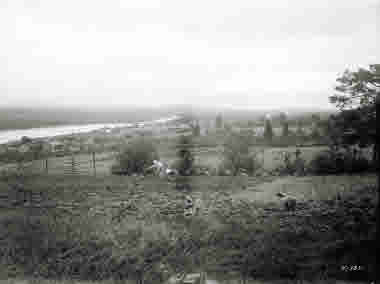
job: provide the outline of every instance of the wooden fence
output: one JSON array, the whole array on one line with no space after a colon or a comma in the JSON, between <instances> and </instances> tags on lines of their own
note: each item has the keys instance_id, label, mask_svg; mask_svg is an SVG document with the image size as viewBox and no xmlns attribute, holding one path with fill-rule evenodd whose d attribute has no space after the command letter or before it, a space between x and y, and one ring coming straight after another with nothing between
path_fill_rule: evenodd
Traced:
<instances>
[{"instance_id":1,"label":"wooden fence","mask_svg":"<svg viewBox=\"0 0 380 284\"><path fill-rule=\"evenodd\" d=\"M103 174L111 174L110 170L114 157L110 154L106 155L93 152L89 154L74 154L62 157L52 157L25 162L6 164L0 165L0 171L5 170L15 171L20 170L30 173L52 174L65 175L91 175L95 176L100 173Z\"/></svg>"}]
</instances>

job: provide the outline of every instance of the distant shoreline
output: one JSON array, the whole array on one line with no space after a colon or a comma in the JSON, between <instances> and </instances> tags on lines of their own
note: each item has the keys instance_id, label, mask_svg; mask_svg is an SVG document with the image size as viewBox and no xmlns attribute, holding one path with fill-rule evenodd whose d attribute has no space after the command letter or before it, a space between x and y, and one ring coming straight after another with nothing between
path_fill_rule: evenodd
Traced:
<instances>
[{"instance_id":1,"label":"distant shoreline","mask_svg":"<svg viewBox=\"0 0 380 284\"><path fill-rule=\"evenodd\" d=\"M176 115L171 116L149 121L145 121L125 123L98 123L76 124L68 124L51 126L43 127L38 127L23 129L16 129L0 130L0 145L14 142L19 141L21 137L26 136L32 139L44 139L74 134L78 134L91 133L91 132L106 128L119 128L128 127L139 124L152 124L163 123L171 121L180 117Z\"/></svg>"}]
</instances>

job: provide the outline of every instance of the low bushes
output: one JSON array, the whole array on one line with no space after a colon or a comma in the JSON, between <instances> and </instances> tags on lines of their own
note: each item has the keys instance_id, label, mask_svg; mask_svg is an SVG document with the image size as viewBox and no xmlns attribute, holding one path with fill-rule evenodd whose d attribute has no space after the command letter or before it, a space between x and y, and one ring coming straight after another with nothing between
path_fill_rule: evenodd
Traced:
<instances>
[{"instance_id":1,"label":"low bushes","mask_svg":"<svg viewBox=\"0 0 380 284\"><path fill-rule=\"evenodd\" d=\"M331 149L326 151L321 152L309 163L308 169L310 173L319 175L326 174L332 174L351 173L349 174L367 172L373 170L372 162L364 156L360 151L354 151L339 149Z\"/></svg>"},{"instance_id":2,"label":"low bushes","mask_svg":"<svg viewBox=\"0 0 380 284\"><path fill-rule=\"evenodd\" d=\"M126 228L119 225L98 222L98 218L91 217L84 209L77 215L71 216L58 209L50 209L46 211L25 211L21 208L15 215L3 216L0 220L0 258L2 266L18 267L19 275L38 275L43 277L58 278L104 279L111 278L130 279L139 281L144 277L144 283L162 283L168 270L171 276L176 269L194 268L201 267L211 271L227 271L234 270L246 278L319 278L323 276L342 279L353 277L367 280L374 271L375 245L375 212L377 196L375 186L364 186L343 196L324 201L299 203L296 211L291 213L284 210L276 204L265 204L236 201L223 194L210 212L211 220L201 216L190 219L178 218L160 231L151 225L131 228ZM341 268L350 265L360 266L362 271L349 273ZM132 218L124 221L129 224L133 223ZM165 265L168 269L161 269L161 265ZM173 199L173 195L169 195L168 199Z\"/></svg>"},{"instance_id":3,"label":"low bushes","mask_svg":"<svg viewBox=\"0 0 380 284\"><path fill-rule=\"evenodd\" d=\"M278 167L276 167L274 171L280 175L296 175L301 176L306 174L306 164L305 160L301 157L301 153L298 149L295 153L289 152L288 151L282 152L279 153L279 157L276 158L276 160L280 160L280 163Z\"/></svg>"},{"instance_id":4,"label":"low bushes","mask_svg":"<svg viewBox=\"0 0 380 284\"><path fill-rule=\"evenodd\" d=\"M194 156L191 150L190 150L193 146L193 142L191 136L186 136L182 135L179 139L177 146L177 159L175 163L175 168L181 176L186 176L193 175L194 173Z\"/></svg>"},{"instance_id":5,"label":"low bushes","mask_svg":"<svg viewBox=\"0 0 380 284\"><path fill-rule=\"evenodd\" d=\"M280 175L303 175L307 174L318 175L354 174L357 173L370 172L375 169L372 162L365 156L361 150L353 150L341 148L337 149L331 148L331 149L319 152L308 164L302 157L301 152L297 150L295 153L287 151L280 152L278 156L275 159L280 162L273 172Z\"/></svg>"},{"instance_id":6,"label":"low bushes","mask_svg":"<svg viewBox=\"0 0 380 284\"><path fill-rule=\"evenodd\" d=\"M243 135L239 133L231 133L227 139L224 145L223 156L223 162L219 165L218 174L221 175L233 175L235 176L241 173L245 173L249 175L254 175L256 171L262 168L262 165L258 158L258 153L256 152L250 153L249 146L249 137Z\"/></svg>"},{"instance_id":7,"label":"low bushes","mask_svg":"<svg viewBox=\"0 0 380 284\"><path fill-rule=\"evenodd\" d=\"M2 220L2 226L8 226L8 232L2 228L0 254L3 265L10 267L17 266L20 275L31 275L47 278L74 278L86 280L95 280L115 278L122 279L138 279L142 277L144 268L151 262L157 262L165 253L169 242L163 237L156 241L146 237L144 246L140 248L140 231L135 228L111 238L101 238L94 233L94 229L84 223L78 224L73 220L66 224L60 220L53 221L49 218L31 218L27 221L24 217Z\"/></svg>"},{"instance_id":8,"label":"low bushes","mask_svg":"<svg viewBox=\"0 0 380 284\"><path fill-rule=\"evenodd\" d=\"M316 279L326 278L341 279L371 280L375 272L376 240L376 186L363 186L362 188L338 199L309 203L300 204L298 210L294 213L285 212L276 205L270 206L263 204L232 203L228 201L220 209L220 220L225 224L219 232L219 241L214 244L216 253L214 258L219 260L213 266L215 270L225 267L239 271L243 278L264 278L271 279L275 278ZM346 271L344 267L354 266L360 267L359 271Z\"/></svg>"},{"instance_id":9,"label":"low bushes","mask_svg":"<svg viewBox=\"0 0 380 284\"><path fill-rule=\"evenodd\" d=\"M126 175L130 175L135 173L139 174L144 173L144 171L148 166L152 165L153 160L158 158L158 155L153 143L149 140L145 138L139 138L132 141L124 147L116 157L117 163L111 167L111 171L113 174Z\"/></svg>"},{"instance_id":10,"label":"low bushes","mask_svg":"<svg viewBox=\"0 0 380 284\"><path fill-rule=\"evenodd\" d=\"M257 153L253 153L248 155L237 155L229 159L225 159L219 166L217 170L217 175L224 176L228 176L232 175L235 176L244 173L252 177L258 170L262 169L262 165L261 161L259 161Z\"/></svg>"}]
</instances>

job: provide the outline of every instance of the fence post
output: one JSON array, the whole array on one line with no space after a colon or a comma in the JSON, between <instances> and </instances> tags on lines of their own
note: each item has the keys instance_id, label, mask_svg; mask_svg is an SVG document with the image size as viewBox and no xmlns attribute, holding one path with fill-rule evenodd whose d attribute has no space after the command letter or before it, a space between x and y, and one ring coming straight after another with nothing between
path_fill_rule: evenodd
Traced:
<instances>
[{"instance_id":1,"label":"fence post","mask_svg":"<svg viewBox=\"0 0 380 284\"><path fill-rule=\"evenodd\" d=\"M46 158L45 161L45 170L47 174L48 172L48 158Z\"/></svg>"},{"instance_id":2,"label":"fence post","mask_svg":"<svg viewBox=\"0 0 380 284\"><path fill-rule=\"evenodd\" d=\"M94 176L96 176L96 162L95 155L95 151L93 151L92 154L92 158L93 166Z\"/></svg>"},{"instance_id":3,"label":"fence post","mask_svg":"<svg viewBox=\"0 0 380 284\"><path fill-rule=\"evenodd\" d=\"M72 152L71 157L72 160L71 161L72 170L72 174L75 174L76 172L76 166L74 154Z\"/></svg>"}]
</instances>

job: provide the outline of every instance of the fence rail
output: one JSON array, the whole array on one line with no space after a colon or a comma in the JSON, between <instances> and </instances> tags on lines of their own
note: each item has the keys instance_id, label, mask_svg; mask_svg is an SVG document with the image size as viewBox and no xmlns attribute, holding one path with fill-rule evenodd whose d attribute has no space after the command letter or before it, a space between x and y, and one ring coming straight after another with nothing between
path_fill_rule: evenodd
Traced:
<instances>
[{"instance_id":1,"label":"fence rail","mask_svg":"<svg viewBox=\"0 0 380 284\"><path fill-rule=\"evenodd\" d=\"M0 165L0 171L17 171L21 170L25 172L32 173L56 174L71 175L90 175L97 176L97 169L103 167L103 173L110 173L109 168L105 169L103 164L110 160L109 166L111 166L113 159L112 155L105 156L94 152L89 154L80 154L76 155L74 154L62 157L52 157L30 161L6 164Z\"/></svg>"}]
</instances>

